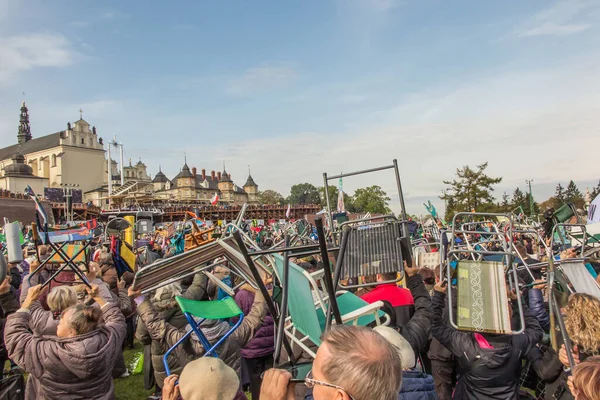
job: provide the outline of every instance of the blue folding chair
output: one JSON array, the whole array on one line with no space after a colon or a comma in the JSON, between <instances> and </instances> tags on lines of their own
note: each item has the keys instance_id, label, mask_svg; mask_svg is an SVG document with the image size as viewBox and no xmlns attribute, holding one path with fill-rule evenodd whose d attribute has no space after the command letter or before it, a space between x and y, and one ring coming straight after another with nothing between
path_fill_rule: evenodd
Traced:
<instances>
[{"instance_id":1,"label":"blue folding chair","mask_svg":"<svg viewBox=\"0 0 600 400\"><path fill-rule=\"evenodd\" d=\"M176 295L176 300L191 327L191 329L166 352L163 358L163 362L167 376L172 374L168 365L168 357L174 350L178 346L188 338L193 331L196 334L205 350L204 356L209 356L218 357L216 350L242 323L244 315L232 297L228 297L218 301L200 301L190 300ZM235 325L212 346L199 327L202 322L207 319L219 320L232 318L235 317L240 317ZM200 318L200 322L196 322L194 317Z\"/></svg>"}]
</instances>

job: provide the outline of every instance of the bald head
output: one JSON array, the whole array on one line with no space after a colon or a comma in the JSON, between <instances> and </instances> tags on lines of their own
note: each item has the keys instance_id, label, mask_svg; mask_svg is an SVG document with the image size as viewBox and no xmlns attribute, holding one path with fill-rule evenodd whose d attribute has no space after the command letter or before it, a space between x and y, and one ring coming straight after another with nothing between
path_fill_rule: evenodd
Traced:
<instances>
[{"instance_id":1,"label":"bald head","mask_svg":"<svg viewBox=\"0 0 600 400\"><path fill-rule=\"evenodd\" d=\"M335 327L324 336L322 345L317 354L320 369L326 379L331 383L341 386L356 400L375 398L385 400L397 400L401 382L401 362L396 350L379 334L368 328L342 325Z\"/></svg>"}]
</instances>

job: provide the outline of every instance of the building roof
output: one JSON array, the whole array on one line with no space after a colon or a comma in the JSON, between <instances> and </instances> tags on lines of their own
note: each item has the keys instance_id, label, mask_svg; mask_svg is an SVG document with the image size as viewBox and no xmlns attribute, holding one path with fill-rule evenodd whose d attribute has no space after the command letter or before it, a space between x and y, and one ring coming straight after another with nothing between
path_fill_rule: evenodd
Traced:
<instances>
[{"instance_id":1,"label":"building roof","mask_svg":"<svg viewBox=\"0 0 600 400\"><path fill-rule=\"evenodd\" d=\"M244 187L258 187L258 186L254 181L250 173L245 184L244 183Z\"/></svg>"},{"instance_id":2,"label":"building roof","mask_svg":"<svg viewBox=\"0 0 600 400\"><path fill-rule=\"evenodd\" d=\"M225 169L224 169L219 182L232 182L229 175L227 173Z\"/></svg>"},{"instance_id":3,"label":"building roof","mask_svg":"<svg viewBox=\"0 0 600 400\"><path fill-rule=\"evenodd\" d=\"M208 188L206 189L218 190L218 178L216 175L214 180L213 180L211 175L206 175L206 181L208 184ZM202 176L201 174L197 174L196 177L196 187L199 188L204 188Z\"/></svg>"},{"instance_id":4,"label":"building roof","mask_svg":"<svg viewBox=\"0 0 600 400\"><path fill-rule=\"evenodd\" d=\"M234 192L240 194L247 194L247 192L242 188L234 184Z\"/></svg>"},{"instance_id":5,"label":"building roof","mask_svg":"<svg viewBox=\"0 0 600 400\"><path fill-rule=\"evenodd\" d=\"M188 163L185 163L181 170L179 174L176 175L173 179L173 181L175 181L180 178L188 178L193 177L193 175L190 170L190 169L187 164Z\"/></svg>"},{"instance_id":6,"label":"building roof","mask_svg":"<svg viewBox=\"0 0 600 400\"><path fill-rule=\"evenodd\" d=\"M168 179L164 173L163 174L161 170L157 173L152 181L154 183L164 183L168 182Z\"/></svg>"},{"instance_id":7,"label":"building roof","mask_svg":"<svg viewBox=\"0 0 600 400\"><path fill-rule=\"evenodd\" d=\"M25 163L25 157L21 153L17 151L12 158L13 164L8 165L4 168L4 172L6 176L13 176L17 175L24 176L33 176L33 171L31 167Z\"/></svg>"},{"instance_id":8,"label":"building roof","mask_svg":"<svg viewBox=\"0 0 600 400\"><path fill-rule=\"evenodd\" d=\"M35 138L21 144L22 145L16 144L0 149L0 160L10 159L18 150L22 154L26 155L32 153L56 147L60 145L61 136L64 132L61 131L48 135L37 138Z\"/></svg>"}]
</instances>

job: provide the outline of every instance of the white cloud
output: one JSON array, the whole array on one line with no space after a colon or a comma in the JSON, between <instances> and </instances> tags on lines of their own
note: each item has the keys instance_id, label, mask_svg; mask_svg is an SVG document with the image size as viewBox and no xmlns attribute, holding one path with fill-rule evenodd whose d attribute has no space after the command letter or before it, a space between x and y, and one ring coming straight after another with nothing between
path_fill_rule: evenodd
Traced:
<instances>
[{"instance_id":1,"label":"white cloud","mask_svg":"<svg viewBox=\"0 0 600 400\"><path fill-rule=\"evenodd\" d=\"M113 11L105 11L100 14L100 18L105 19L113 19L117 17L118 15L119 14Z\"/></svg>"},{"instance_id":2,"label":"white cloud","mask_svg":"<svg viewBox=\"0 0 600 400\"><path fill-rule=\"evenodd\" d=\"M276 65L265 65L249 69L240 76L235 78L230 79L226 87L226 92L231 95L238 96L245 96L279 87L292 81L298 76L298 72L293 66L286 64L278 64Z\"/></svg>"},{"instance_id":3,"label":"white cloud","mask_svg":"<svg viewBox=\"0 0 600 400\"><path fill-rule=\"evenodd\" d=\"M72 26L78 28L86 28L90 26L90 22L88 21L74 21L70 23L71 25Z\"/></svg>"},{"instance_id":4,"label":"white cloud","mask_svg":"<svg viewBox=\"0 0 600 400\"><path fill-rule=\"evenodd\" d=\"M521 36L527 37L528 36L539 36L543 35L558 36L566 36L577 33L582 32L591 28L591 24L568 24L560 25L550 22L546 22L534 28L525 31L521 33Z\"/></svg>"},{"instance_id":5,"label":"white cloud","mask_svg":"<svg viewBox=\"0 0 600 400\"><path fill-rule=\"evenodd\" d=\"M596 11L600 9L600 5L596 2L588 0L561 0L556 2L551 6L539 12L519 26L516 30L517 35L522 37L541 36L566 36L579 33L589 29L593 26L590 21Z\"/></svg>"},{"instance_id":6,"label":"white cloud","mask_svg":"<svg viewBox=\"0 0 600 400\"><path fill-rule=\"evenodd\" d=\"M0 62L0 84L6 83L14 78L15 75L22 71L29 70L39 67L52 67L57 68L70 66L76 61L77 54L72 48L71 44L64 35L47 33L34 33L22 35L14 36L0 38L0 52L2 55Z\"/></svg>"}]
</instances>

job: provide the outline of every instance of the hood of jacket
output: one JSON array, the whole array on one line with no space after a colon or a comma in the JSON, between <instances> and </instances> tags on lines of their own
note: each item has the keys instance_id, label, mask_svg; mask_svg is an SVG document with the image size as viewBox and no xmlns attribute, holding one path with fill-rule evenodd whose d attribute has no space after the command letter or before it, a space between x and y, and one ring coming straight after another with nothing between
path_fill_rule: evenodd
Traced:
<instances>
[{"instance_id":1,"label":"hood of jacket","mask_svg":"<svg viewBox=\"0 0 600 400\"><path fill-rule=\"evenodd\" d=\"M71 338L61 338L57 340L57 344L61 347L63 351L57 352L58 361L76 377L83 380L100 375L107 370L112 370L114 361L114 357L107 357L107 354L113 353L115 349L114 341L109 332L105 327L101 328L83 335L79 335Z\"/></svg>"},{"instance_id":2,"label":"hood of jacket","mask_svg":"<svg viewBox=\"0 0 600 400\"><path fill-rule=\"evenodd\" d=\"M402 383L400 393L402 394L401 398L412 399L412 398L419 399L437 398L435 395L435 387L433 377L420 371L412 369L414 370L407 370L402 372ZM427 393L435 396L433 397L428 397ZM411 396L410 394L415 394L415 396Z\"/></svg>"}]
</instances>

